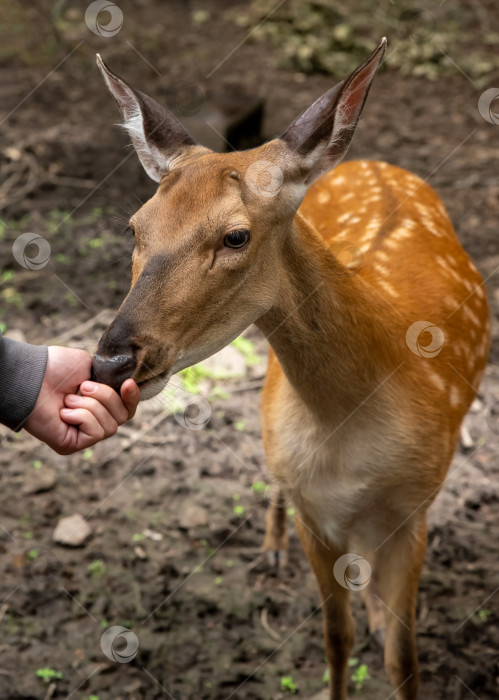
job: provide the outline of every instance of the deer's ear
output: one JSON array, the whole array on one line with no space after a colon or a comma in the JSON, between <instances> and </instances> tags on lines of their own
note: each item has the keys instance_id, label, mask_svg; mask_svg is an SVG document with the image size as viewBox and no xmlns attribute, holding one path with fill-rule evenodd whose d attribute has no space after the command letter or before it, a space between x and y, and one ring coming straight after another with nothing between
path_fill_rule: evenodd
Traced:
<instances>
[{"instance_id":1,"label":"deer's ear","mask_svg":"<svg viewBox=\"0 0 499 700\"><path fill-rule=\"evenodd\" d=\"M126 82L110 71L97 53L97 64L111 93L115 99L121 111L124 121L123 126L129 133L136 151L148 175L154 180L160 182L162 175L169 171L172 160L188 147L196 144L193 139L175 117L166 109L159 105L156 101L144 94L131 88Z\"/></svg>"},{"instance_id":2,"label":"deer's ear","mask_svg":"<svg viewBox=\"0 0 499 700\"><path fill-rule=\"evenodd\" d=\"M385 51L387 39L383 38L369 58L346 79L321 96L315 103L293 122L281 138L300 159L300 166L307 174L305 181L308 185L325 172L331 169L343 158L349 146L368 93Z\"/></svg>"}]
</instances>

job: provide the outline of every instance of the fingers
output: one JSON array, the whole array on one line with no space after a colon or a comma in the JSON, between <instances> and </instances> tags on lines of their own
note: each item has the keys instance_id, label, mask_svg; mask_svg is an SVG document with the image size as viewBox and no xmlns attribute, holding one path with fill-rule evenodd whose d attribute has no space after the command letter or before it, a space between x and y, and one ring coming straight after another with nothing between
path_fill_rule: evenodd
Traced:
<instances>
[{"instance_id":1,"label":"fingers","mask_svg":"<svg viewBox=\"0 0 499 700\"><path fill-rule=\"evenodd\" d=\"M123 424L129 417L128 409L124 404L119 395L110 387L106 385L90 381L86 381L81 384L80 389L82 396L91 398L103 406L108 413L112 416L118 425Z\"/></svg>"},{"instance_id":2,"label":"fingers","mask_svg":"<svg viewBox=\"0 0 499 700\"><path fill-rule=\"evenodd\" d=\"M133 379L129 378L122 384L120 392L122 400L128 412L128 418L131 419L135 414L140 398L140 389Z\"/></svg>"},{"instance_id":3,"label":"fingers","mask_svg":"<svg viewBox=\"0 0 499 700\"><path fill-rule=\"evenodd\" d=\"M104 432L103 437L108 437L115 434L118 428L118 422L111 413L107 410L105 406L96 399L84 396L79 396L71 394L64 397L64 403L67 408L73 410L82 409L92 414Z\"/></svg>"},{"instance_id":4,"label":"fingers","mask_svg":"<svg viewBox=\"0 0 499 700\"><path fill-rule=\"evenodd\" d=\"M64 408L60 410L61 419L67 424L78 426L78 433L77 437L78 443L75 449L81 449L92 445L110 436L116 431L107 433L105 428L99 422L95 415L89 410L82 408L68 409L70 408Z\"/></svg>"}]
</instances>

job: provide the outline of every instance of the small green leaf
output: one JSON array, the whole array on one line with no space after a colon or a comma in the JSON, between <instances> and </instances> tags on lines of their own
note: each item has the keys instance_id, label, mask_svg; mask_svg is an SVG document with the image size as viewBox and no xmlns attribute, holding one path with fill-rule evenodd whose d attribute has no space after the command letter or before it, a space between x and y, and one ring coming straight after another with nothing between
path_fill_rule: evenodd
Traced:
<instances>
[{"instance_id":1,"label":"small green leaf","mask_svg":"<svg viewBox=\"0 0 499 700\"><path fill-rule=\"evenodd\" d=\"M298 691L298 687L294 681L293 680L291 676L281 677L281 690L286 691L293 694L297 692Z\"/></svg>"},{"instance_id":2,"label":"small green leaf","mask_svg":"<svg viewBox=\"0 0 499 700\"><path fill-rule=\"evenodd\" d=\"M62 673L48 667L43 668L36 670L36 676L40 678L47 683L53 680L62 679L63 677Z\"/></svg>"}]
</instances>

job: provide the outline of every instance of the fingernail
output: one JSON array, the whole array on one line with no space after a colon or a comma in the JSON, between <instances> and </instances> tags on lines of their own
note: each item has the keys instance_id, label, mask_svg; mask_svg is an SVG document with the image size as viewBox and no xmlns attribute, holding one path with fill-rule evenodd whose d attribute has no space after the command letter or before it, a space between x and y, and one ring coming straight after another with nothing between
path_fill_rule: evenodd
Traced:
<instances>
[{"instance_id":1,"label":"fingernail","mask_svg":"<svg viewBox=\"0 0 499 700\"><path fill-rule=\"evenodd\" d=\"M80 389L84 391L87 393L94 393L97 389L97 384L93 382L89 381L84 381L81 385Z\"/></svg>"},{"instance_id":2,"label":"fingernail","mask_svg":"<svg viewBox=\"0 0 499 700\"><path fill-rule=\"evenodd\" d=\"M60 414L67 417L71 415L72 413L71 409L66 408L62 408L60 411Z\"/></svg>"}]
</instances>

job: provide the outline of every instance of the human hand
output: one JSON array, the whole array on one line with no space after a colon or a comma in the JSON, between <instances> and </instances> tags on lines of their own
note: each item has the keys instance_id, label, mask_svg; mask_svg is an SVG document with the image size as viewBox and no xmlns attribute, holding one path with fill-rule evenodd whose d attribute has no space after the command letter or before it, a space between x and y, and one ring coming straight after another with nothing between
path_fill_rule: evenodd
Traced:
<instances>
[{"instance_id":1,"label":"human hand","mask_svg":"<svg viewBox=\"0 0 499 700\"><path fill-rule=\"evenodd\" d=\"M46 371L38 399L34 409L24 426L29 433L44 442L61 455L68 455L91 446L102 440L115 434L119 426L134 415L140 398L140 390L133 379L127 379L121 386L121 398L111 387L88 380L91 375L91 357L86 351L49 345ZM78 389L82 395L77 395Z\"/></svg>"}]
</instances>

